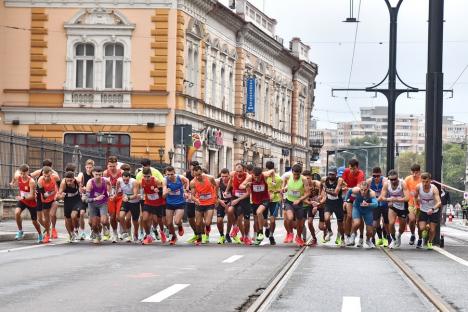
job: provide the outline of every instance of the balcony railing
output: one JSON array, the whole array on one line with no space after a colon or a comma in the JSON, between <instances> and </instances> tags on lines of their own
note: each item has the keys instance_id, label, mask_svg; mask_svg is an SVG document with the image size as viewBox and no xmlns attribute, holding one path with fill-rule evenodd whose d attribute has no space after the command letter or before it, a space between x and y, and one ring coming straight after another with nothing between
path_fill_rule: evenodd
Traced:
<instances>
[{"instance_id":1,"label":"balcony railing","mask_svg":"<svg viewBox=\"0 0 468 312\"><path fill-rule=\"evenodd\" d=\"M126 91L103 91L83 90L78 91L65 91L64 98L64 107L76 107L99 108L104 107L117 108L129 108L131 104L130 101L130 92Z\"/></svg>"}]
</instances>

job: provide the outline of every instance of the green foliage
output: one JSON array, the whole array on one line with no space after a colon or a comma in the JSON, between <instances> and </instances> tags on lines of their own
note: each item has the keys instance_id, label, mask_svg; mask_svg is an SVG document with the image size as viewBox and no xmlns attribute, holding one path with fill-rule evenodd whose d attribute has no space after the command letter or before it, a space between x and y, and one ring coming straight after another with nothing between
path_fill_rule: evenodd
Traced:
<instances>
[{"instance_id":1,"label":"green foliage","mask_svg":"<svg viewBox=\"0 0 468 312\"><path fill-rule=\"evenodd\" d=\"M401 152L395 162L396 168L398 170L400 177L404 177L410 174L411 172L410 168L414 164L418 164L421 166L421 170L424 171L425 165L425 157L424 153L420 154L414 152L410 152L408 151L406 152Z\"/></svg>"},{"instance_id":2,"label":"green foliage","mask_svg":"<svg viewBox=\"0 0 468 312\"><path fill-rule=\"evenodd\" d=\"M465 190L464 182L465 178L466 152L460 144L452 144L448 143L443 145L443 162L442 167L443 175L442 182L453 187L461 190ZM451 198L452 202L458 201L462 201L463 194L458 192L451 192Z\"/></svg>"}]
</instances>

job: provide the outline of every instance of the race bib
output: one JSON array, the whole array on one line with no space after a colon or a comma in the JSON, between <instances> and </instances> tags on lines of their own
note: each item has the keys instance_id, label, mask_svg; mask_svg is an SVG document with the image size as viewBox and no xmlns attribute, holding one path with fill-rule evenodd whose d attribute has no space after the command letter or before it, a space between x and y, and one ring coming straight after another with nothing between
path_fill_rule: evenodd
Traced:
<instances>
[{"instance_id":1,"label":"race bib","mask_svg":"<svg viewBox=\"0 0 468 312\"><path fill-rule=\"evenodd\" d=\"M155 200L159 199L159 197L158 193L155 193L151 194L147 194L147 198L150 200Z\"/></svg>"},{"instance_id":2,"label":"race bib","mask_svg":"<svg viewBox=\"0 0 468 312\"><path fill-rule=\"evenodd\" d=\"M289 196L290 195L293 197L299 197L301 196L301 192L299 191L290 190L289 192Z\"/></svg>"},{"instance_id":3,"label":"race bib","mask_svg":"<svg viewBox=\"0 0 468 312\"><path fill-rule=\"evenodd\" d=\"M181 190L179 189L174 191L169 192L170 195L173 196L180 196L181 194Z\"/></svg>"},{"instance_id":4,"label":"race bib","mask_svg":"<svg viewBox=\"0 0 468 312\"><path fill-rule=\"evenodd\" d=\"M205 194L200 194L200 200L208 200L212 198L212 194L211 193L207 193Z\"/></svg>"},{"instance_id":5,"label":"race bib","mask_svg":"<svg viewBox=\"0 0 468 312\"><path fill-rule=\"evenodd\" d=\"M254 185L252 186L253 192L261 192L265 191L265 185L261 184L262 185Z\"/></svg>"},{"instance_id":6,"label":"race bib","mask_svg":"<svg viewBox=\"0 0 468 312\"><path fill-rule=\"evenodd\" d=\"M332 200L336 200L340 197L334 195L328 194L327 192L327 199Z\"/></svg>"},{"instance_id":7,"label":"race bib","mask_svg":"<svg viewBox=\"0 0 468 312\"><path fill-rule=\"evenodd\" d=\"M238 197L244 196L246 193L246 191L242 190L236 190L234 193L235 196Z\"/></svg>"},{"instance_id":8,"label":"race bib","mask_svg":"<svg viewBox=\"0 0 468 312\"><path fill-rule=\"evenodd\" d=\"M233 197L232 196L231 193L228 193L223 196L225 199L229 199Z\"/></svg>"},{"instance_id":9,"label":"race bib","mask_svg":"<svg viewBox=\"0 0 468 312\"><path fill-rule=\"evenodd\" d=\"M20 191L20 195L22 198L25 197L29 196L29 192Z\"/></svg>"}]
</instances>

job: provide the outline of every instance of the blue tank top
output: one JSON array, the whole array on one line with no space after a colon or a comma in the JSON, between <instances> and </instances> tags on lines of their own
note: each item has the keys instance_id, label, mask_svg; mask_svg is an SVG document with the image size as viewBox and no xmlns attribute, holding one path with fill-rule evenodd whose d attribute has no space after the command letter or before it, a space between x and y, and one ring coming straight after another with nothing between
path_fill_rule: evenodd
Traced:
<instances>
[{"instance_id":1,"label":"blue tank top","mask_svg":"<svg viewBox=\"0 0 468 312\"><path fill-rule=\"evenodd\" d=\"M168 194L166 198L166 204L173 206L178 206L184 204L185 204L184 191L184 189L182 181L179 175L176 175L176 181L172 182L170 179L166 178L166 183L167 187L172 191L168 193Z\"/></svg>"},{"instance_id":2,"label":"blue tank top","mask_svg":"<svg viewBox=\"0 0 468 312\"><path fill-rule=\"evenodd\" d=\"M373 177L371 180L370 189L374 191L376 195L376 199L377 198L381 195L381 192L383 188L383 178L381 178L378 184L375 183L375 179ZM387 206L387 202L379 202L379 207L385 207Z\"/></svg>"}]
</instances>

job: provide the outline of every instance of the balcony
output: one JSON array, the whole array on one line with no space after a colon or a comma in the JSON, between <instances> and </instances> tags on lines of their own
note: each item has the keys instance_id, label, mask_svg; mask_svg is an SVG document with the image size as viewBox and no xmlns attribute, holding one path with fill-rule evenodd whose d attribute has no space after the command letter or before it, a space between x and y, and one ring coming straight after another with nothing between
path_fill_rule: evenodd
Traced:
<instances>
[{"instance_id":1,"label":"balcony","mask_svg":"<svg viewBox=\"0 0 468 312\"><path fill-rule=\"evenodd\" d=\"M234 123L234 114L232 114L232 113L217 107L213 106L209 104L205 103L204 106L204 116L208 117L209 118L226 124L233 125Z\"/></svg>"},{"instance_id":2,"label":"balcony","mask_svg":"<svg viewBox=\"0 0 468 312\"><path fill-rule=\"evenodd\" d=\"M64 107L71 107L94 108L130 108L131 104L130 96L130 92L126 91L105 91L83 90L78 91L65 91L64 96Z\"/></svg>"}]
</instances>

